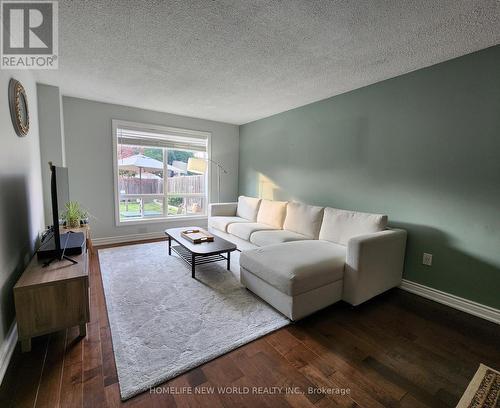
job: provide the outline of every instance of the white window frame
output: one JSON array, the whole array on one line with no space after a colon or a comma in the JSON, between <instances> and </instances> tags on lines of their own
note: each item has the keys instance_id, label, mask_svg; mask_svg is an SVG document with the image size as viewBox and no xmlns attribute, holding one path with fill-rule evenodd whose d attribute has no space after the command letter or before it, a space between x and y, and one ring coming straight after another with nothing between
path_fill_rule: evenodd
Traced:
<instances>
[{"instance_id":1,"label":"white window frame","mask_svg":"<svg viewBox=\"0 0 500 408\"><path fill-rule=\"evenodd\" d=\"M208 216L208 206L210 202L211 190L211 168L210 164L211 156L211 132L166 126L141 123L112 119L112 126L113 165L114 200L115 214L115 225L119 226L166 222L184 220L207 220ZM207 166L206 187L206 206L204 215L187 215L151 217L140 219L120 220L120 194L118 182L119 171L118 168L118 146L117 129L122 127L133 127L145 132L184 134L188 137L191 136L200 136L206 138L207 142L207 156L209 161ZM168 194L165 190L162 198Z\"/></svg>"}]
</instances>

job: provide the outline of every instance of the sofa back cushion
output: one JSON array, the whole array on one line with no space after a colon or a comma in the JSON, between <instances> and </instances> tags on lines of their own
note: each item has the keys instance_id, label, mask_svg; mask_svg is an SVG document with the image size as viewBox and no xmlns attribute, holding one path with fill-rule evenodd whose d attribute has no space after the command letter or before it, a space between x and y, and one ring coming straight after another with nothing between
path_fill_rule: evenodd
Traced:
<instances>
[{"instance_id":1,"label":"sofa back cushion","mask_svg":"<svg viewBox=\"0 0 500 408\"><path fill-rule=\"evenodd\" d=\"M277 229L282 229L286 213L287 203L286 201L275 201L262 199L260 205L257 217L257 222L265 224L273 227Z\"/></svg>"},{"instance_id":2,"label":"sofa back cushion","mask_svg":"<svg viewBox=\"0 0 500 408\"><path fill-rule=\"evenodd\" d=\"M297 202L289 202L287 208L285 221L284 222L283 229L301 234L313 239L318 239L322 221L324 208L315 206L308 205Z\"/></svg>"},{"instance_id":3,"label":"sofa back cushion","mask_svg":"<svg viewBox=\"0 0 500 408\"><path fill-rule=\"evenodd\" d=\"M384 230L387 226L388 219L386 215L365 213L359 212L336 209L327 207L324 211L323 220L319 236L319 239L328 241L343 245L347 245L348 241L355 236L376 232Z\"/></svg>"},{"instance_id":4,"label":"sofa back cushion","mask_svg":"<svg viewBox=\"0 0 500 408\"><path fill-rule=\"evenodd\" d=\"M239 195L236 216L246 219L252 222L256 221L261 199L252 197L240 196Z\"/></svg>"}]
</instances>

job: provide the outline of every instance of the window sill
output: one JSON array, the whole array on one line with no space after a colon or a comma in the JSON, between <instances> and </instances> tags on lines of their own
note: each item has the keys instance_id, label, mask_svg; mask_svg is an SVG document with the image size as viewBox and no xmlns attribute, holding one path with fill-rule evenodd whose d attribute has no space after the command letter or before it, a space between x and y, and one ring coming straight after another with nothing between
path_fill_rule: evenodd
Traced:
<instances>
[{"instance_id":1,"label":"window sill","mask_svg":"<svg viewBox=\"0 0 500 408\"><path fill-rule=\"evenodd\" d=\"M146 224L155 223L161 223L178 222L184 220L188 221L199 220L208 220L208 215L199 216L201 215L195 215L193 216L174 216L153 218L141 219L134 219L123 221L118 221L116 224L117 227L132 225Z\"/></svg>"}]
</instances>

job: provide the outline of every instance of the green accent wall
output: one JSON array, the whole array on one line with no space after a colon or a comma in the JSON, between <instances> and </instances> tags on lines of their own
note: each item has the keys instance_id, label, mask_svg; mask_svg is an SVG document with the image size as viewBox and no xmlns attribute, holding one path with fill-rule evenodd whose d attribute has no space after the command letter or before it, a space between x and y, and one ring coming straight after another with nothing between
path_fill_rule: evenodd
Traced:
<instances>
[{"instance_id":1,"label":"green accent wall","mask_svg":"<svg viewBox=\"0 0 500 408\"><path fill-rule=\"evenodd\" d=\"M500 309L500 45L481 51L243 125L240 129L239 194L279 199L294 199L311 204L385 214L389 216L391 226L405 228L408 232L404 278L440 290ZM433 253L433 266L422 265L422 252Z\"/></svg>"}]
</instances>

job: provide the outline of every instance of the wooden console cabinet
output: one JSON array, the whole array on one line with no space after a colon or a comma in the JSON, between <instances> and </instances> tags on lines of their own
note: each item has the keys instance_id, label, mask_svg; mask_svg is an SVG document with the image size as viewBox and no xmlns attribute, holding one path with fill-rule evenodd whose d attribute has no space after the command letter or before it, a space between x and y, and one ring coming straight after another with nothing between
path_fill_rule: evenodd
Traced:
<instances>
[{"instance_id":1,"label":"wooden console cabinet","mask_svg":"<svg viewBox=\"0 0 500 408\"><path fill-rule=\"evenodd\" d=\"M30 351L31 347L31 338L52 332L79 325L81 337L86 335L86 324L90 319L89 306L89 291L88 258L87 250L89 240L88 227L71 229L75 232L84 232L86 237L86 246L83 254L71 257L79 262L74 265L67 260L55 261L43 268L43 261L39 261L35 255L26 269L14 287L14 297L19 340L23 352ZM67 229L60 232L67 232Z\"/></svg>"}]
</instances>

